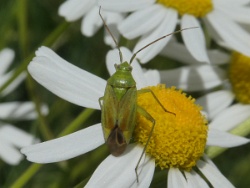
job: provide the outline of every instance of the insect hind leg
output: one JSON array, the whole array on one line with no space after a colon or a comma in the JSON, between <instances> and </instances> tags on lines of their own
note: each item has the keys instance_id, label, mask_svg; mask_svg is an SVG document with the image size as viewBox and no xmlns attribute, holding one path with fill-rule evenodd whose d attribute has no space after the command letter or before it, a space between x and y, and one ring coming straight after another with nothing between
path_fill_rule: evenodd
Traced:
<instances>
[{"instance_id":1,"label":"insect hind leg","mask_svg":"<svg viewBox=\"0 0 250 188\"><path fill-rule=\"evenodd\" d=\"M143 156L144 155L151 138L152 137L155 126L155 120L146 110L139 106L137 106L137 112L144 116L147 119L152 122L152 127L149 134L148 138L138 161L135 170L137 183L139 183L139 180L138 169ZM159 105L160 105L165 112L172 114L175 116L176 116L176 114L167 110L162 104L156 96L152 90L148 89L142 89L137 91L138 95L139 94L150 92Z\"/></svg>"},{"instance_id":2,"label":"insect hind leg","mask_svg":"<svg viewBox=\"0 0 250 188\"><path fill-rule=\"evenodd\" d=\"M100 97L98 100L100 107L102 110L102 106L103 106L101 101L103 101L104 97Z\"/></svg>"},{"instance_id":3,"label":"insect hind leg","mask_svg":"<svg viewBox=\"0 0 250 188\"><path fill-rule=\"evenodd\" d=\"M139 165L145 152L148 145L151 137L153 133L155 125L155 121L154 119L146 110L139 106L137 106L137 112L144 116L147 119L152 122L152 127L150 131L149 136L145 145L139 159L135 168L136 178L138 184L139 182L139 178L138 171Z\"/></svg>"}]
</instances>

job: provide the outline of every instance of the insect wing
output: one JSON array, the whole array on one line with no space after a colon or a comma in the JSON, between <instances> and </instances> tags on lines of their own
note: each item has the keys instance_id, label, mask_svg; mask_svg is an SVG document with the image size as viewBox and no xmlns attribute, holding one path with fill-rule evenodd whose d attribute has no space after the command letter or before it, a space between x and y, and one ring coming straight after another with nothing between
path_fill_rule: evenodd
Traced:
<instances>
[{"instance_id":1,"label":"insect wing","mask_svg":"<svg viewBox=\"0 0 250 188\"><path fill-rule=\"evenodd\" d=\"M121 130L122 131L125 138L127 144L128 144L130 140L133 133L136 122L137 106L137 94L136 87L132 87L128 89L126 93L121 100L119 104L118 119L118 125Z\"/></svg>"},{"instance_id":2,"label":"insect wing","mask_svg":"<svg viewBox=\"0 0 250 188\"><path fill-rule=\"evenodd\" d=\"M118 105L118 101L117 101L115 93L112 87L113 86L107 85L105 91L103 99L102 111L101 115L102 125L105 141L107 141L107 140L110 135L111 131L115 128L117 119Z\"/></svg>"}]
</instances>

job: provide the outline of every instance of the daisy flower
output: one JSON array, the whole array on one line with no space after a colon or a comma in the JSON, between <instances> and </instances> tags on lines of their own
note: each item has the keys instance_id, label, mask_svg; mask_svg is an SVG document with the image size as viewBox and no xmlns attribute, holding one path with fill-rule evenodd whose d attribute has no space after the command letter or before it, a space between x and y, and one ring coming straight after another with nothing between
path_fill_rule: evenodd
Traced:
<instances>
[{"instance_id":1,"label":"daisy flower","mask_svg":"<svg viewBox=\"0 0 250 188\"><path fill-rule=\"evenodd\" d=\"M220 87L220 89L209 93L197 99L197 103L201 105L206 113L208 120L211 121L210 126L226 131L231 130L241 123L250 118L250 84L249 86L250 80L250 58L237 52L232 53L231 57L227 54L218 50L209 50L208 53L212 60L211 65L200 65L197 61L193 61L193 58L184 45L176 42L172 42L162 51L162 55L171 55L173 59L177 59L181 62L189 65L174 69L160 72L162 82L168 85L174 85L186 91L203 91L204 89L209 90ZM222 65L227 63L230 62L228 70L221 69L218 65Z\"/></svg>"},{"instance_id":2,"label":"daisy flower","mask_svg":"<svg viewBox=\"0 0 250 188\"><path fill-rule=\"evenodd\" d=\"M13 120L17 121L24 120L32 120L37 118L37 113L36 113L34 104L31 102L7 102L3 103L0 103L0 120L1 118L0 125L0 158L7 163L11 165L17 165L22 160L23 156L20 152L19 149L23 147L28 146L32 144L37 143L38 141L35 137L28 133L8 123L6 123L1 120ZM47 106L43 105L41 109L42 114L47 114L48 110Z\"/></svg>"},{"instance_id":3,"label":"daisy flower","mask_svg":"<svg viewBox=\"0 0 250 188\"><path fill-rule=\"evenodd\" d=\"M82 18L81 26L81 30L82 34L88 37L90 37L94 35L103 24L103 23L99 15L99 7L97 4L97 0L66 0L59 8L59 15L64 17L68 22L72 22ZM108 11L102 10L102 14L105 19L105 21L110 28L112 28L113 34L118 38L119 35L116 26L117 22L118 23L123 19L123 15L119 13ZM112 39L109 34L105 33L105 35L104 39L106 43L112 46L116 46L115 45Z\"/></svg>"},{"instance_id":4,"label":"daisy flower","mask_svg":"<svg viewBox=\"0 0 250 188\"><path fill-rule=\"evenodd\" d=\"M118 24L118 29L124 37L131 39L140 37L133 51L136 52L140 47L145 45L159 37L174 31L175 28L179 23L181 28L184 28L196 26L203 29L204 23L210 34L215 39L219 38L233 49L246 55L250 55L250 51L246 49L250 49L250 34L241 28L237 22L250 24L250 8L247 6L248 0L233 1L221 0L194 0L190 1L158 0L125 0L100 0L99 3L103 9L116 12L132 12L128 17ZM201 29L193 29L181 33L184 43L194 58L201 62L210 62L209 58L206 52L206 45L204 33ZM158 54L168 42L171 37L167 39L159 42L149 47L137 56L143 63L147 62Z\"/></svg>"},{"instance_id":5,"label":"daisy flower","mask_svg":"<svg viewBox=\"0 0 250 188\"><path fill-rule=\"evenodd\" d=\"M230 130L236 127L236 126L250 118L250 94L249 96L250 90L250 58L244 55L237 52L234 52L232 55L229 66L228 72L227 72L229 79L225 81L227 85L226 89L220 89L222 90L212 92L204 96L197 100L198 103L204 106L204 110L208 113L208 117L211 121L211 126L216 127L216 126L223 130ZM232 119L227 117L233 117L233 121ZM227 125L225 128L225 122Z\"/></svg>"},{"instance_id":6,"label":"daisy flower","mask_svg":"<svg viewBox=\"0 0 250 188\"><path fill-rule=\"evenodd\" d=\"M6 48L0 51L0 87L2 87L5 82L13 75L14 71L9 71L7 74L6 72L10 66L13 61L15 55L14 51L8 48ZM11 92L25 79L26 75L27 74L23 72L4 90L0 93L1 96L5 96Z\"/></svg>"},{"instance_id":7,"label":"daisy flower","mask_svg":"<svg viewBox=\"0 0 250 188\"><path fill-rule=\"evenodd\" d=\"M144 154L138 169L139 183L136 182L135 167L143 150L140 144L130 144L122 155L118 157L108 156L99 166L94 173L86 186L87 187L149 187L154 173L156 164L162 168L168 168L168 187L208 187L207 183L203 180L201 173L215 187L233 187L233 185L225 178L208 158L204 154L205 146L212 144L224 147L231 147L243 144L249 142L248 139L230 134L219 130L208 127L205 119L200 112L200 107L194 104L194 99L187 97L180 91L178 91L174 88L167 88L163 85L158 85L151 88L165 108L176 114L175 116L163 110L155 101L149 93L139 94L138 103L145 109L155 115L151 115L156 119L156 124L154 133L147 149L147 155ZM45 47L40 47L36 53L36 56L28 66L28 70L34 79L55 94L75 104L85 107L100 109L98 99L103 96L106 83L106 81L69 63L61 58L51 50ZM66 136L24 148L20 151L25 154L28 160L38 163L47 163L56 162L69 159L88 152L105 143L103 136L101 124L99 123ZM132 64L133 70L132 72L137 84L137 88L140 89L146 86L159 83L159 74L156 70L143 71L137 61ZM148 137L148 133L152 126L152 122L146 120L143 116L139 116L135 132L135 138L138 142L143 144ZM118 50L113 50L107 54L107 66L110 73L114 73L113 62L119 62ZM125 60L129 60L133 54L125 48L121 48ZM159 133L162 139L157 139Z\"/></svg>"}]
</instances>

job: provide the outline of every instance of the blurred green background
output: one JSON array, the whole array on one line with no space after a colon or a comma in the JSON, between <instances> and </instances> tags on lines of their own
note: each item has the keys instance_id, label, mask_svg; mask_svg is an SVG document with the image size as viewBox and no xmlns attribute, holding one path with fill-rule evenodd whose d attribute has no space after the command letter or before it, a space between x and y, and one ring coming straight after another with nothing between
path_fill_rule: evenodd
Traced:
<instances>
[{"instance_id":1,"label":"blurred green background","mask_svg":"<svg viewBox=\"0 0 250 188\"><path fill-rule=\"evenodd\" d=\"M45 0L41 1L37 0L0 0L0 50L6 47L13 49L15 52L15 59L11 68L17 68L26 63L34 56L34 52L52 32L61 27L58 37L54 37L49 47L53 48L60 56L79 67L99 76L105 79L109 77L105 64L105 56L110 47L105 45L103 41L103 29L99 30L93 37L89 38L82 35L80 31L80 24L81 20L67 24L64 19L58 15L58 6L65 1L59 0ZM33 165L25 159L17 166L11 166L6 164L0 160L0 187L9 187L31 167L31 169L39 168L33 176L27 178L24 187L30 187L34 188L45 187L72 187L86 183L91 174L100 163L109 153L105 145L89 153L64 162L41 165ZM54 138L82 113L84 109L61 99L44 88L34 81L29 82L25 80L12 94L0 99L0 102L15 101L25 101L34 100L38 103L46 103L50 109L50 113L43 120L45 124L49 127L50 136L46 136L41 130L41 120L31 121L8 121L22 129L35 135L43 141ZM243 146L229 149L213 160L223 174L238 188L245 188L250 187L250 144ZM156 57L145 67L152 68L165 69L180 65L171 60L161 57ZM77 126L75 131L91 125L100 122L100 111L90 112L91 114L84 123ZM166 187L166 181L158 181L156 177L152 183L152 187ZM159 174L165 174L168 172L164 171Z\"/></svg>"}]
</instances>

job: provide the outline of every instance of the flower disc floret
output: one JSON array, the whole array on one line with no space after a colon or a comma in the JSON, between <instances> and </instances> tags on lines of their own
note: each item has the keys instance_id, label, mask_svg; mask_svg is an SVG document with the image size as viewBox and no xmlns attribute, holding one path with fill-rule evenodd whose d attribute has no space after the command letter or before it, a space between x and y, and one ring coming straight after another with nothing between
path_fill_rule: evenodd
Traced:
<instances>
[{"instance_id":1,"label":"flower disc floret","mask_svg":"<svg viewBox=\"0 0 250 188\"><path fill-rule=\"evenodd\" d=\"M233 91L235 94L237 100L242 103L249 104L250 104L250 61L250 57L244 56L244 55L237 52L234 52L232 56L231 61L229 68L229 75L230 81L232 85Z\"/></svg>"},{"instance_id":2,"label":"flower disc floret","mask_svg":"<svg viewBox=\"0 0 250 188\"><path fill-rule=\"evenodd\" d=\"M181 16L185 14L190 14L195 16L196 17L203 17L207 14L213 10L213 5L211 0L188 0L190 1L182 0L177 0L179 1L173 0L158 0L158 3L160 3L167 7L170 7L176 9Z\"/></svg>"},{"instance_id":3,"label":"flower disc floret","mask_svg":"<svg viewBox=\"0 0 250 188\"><path fill-rule=\"evenodd\" d=\"M190 170L196 163L204 153L207 136L207 121L201 113L201 107L196 105L192 97L187 97L181 90L177 90L173 87L167 88L163 85L159 85L146 88L152 90L161 103L168 112L164 110L150 92L139 94L138 99L138 105L145 109L155 120L155 127L149 143L146 149L146 153L150 154L155 160L156 164L162 169L171 167L175 167L184 170ZM135 140L145 146L152 128L152 122L147 119L142 115L138 113L137 124L135 130Z\"/></svg>"}]
</instances>

